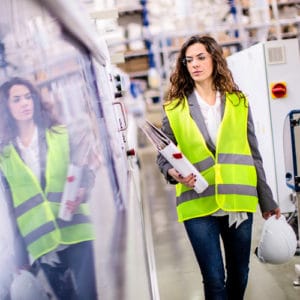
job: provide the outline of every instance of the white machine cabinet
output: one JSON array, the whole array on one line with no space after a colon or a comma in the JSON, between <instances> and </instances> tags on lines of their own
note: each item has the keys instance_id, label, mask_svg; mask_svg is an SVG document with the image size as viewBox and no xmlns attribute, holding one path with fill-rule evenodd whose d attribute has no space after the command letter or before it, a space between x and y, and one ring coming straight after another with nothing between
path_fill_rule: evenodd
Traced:
<instances>
[{"instance_id":1,"label":"white machine cabinet","mask_svg":"<svg viewBox=\"0 0 300 300\"><path fill-rule=\"evenodd\" d=\"M289 39L287 40L281 40L262 42L229 56L227 60L235 81L248 98L253 116L257 138L262 156L267 180L273 192L275 200L277 200L283 213L287 213L295 211L295 203L290 199L293 193L293 189L287 185L286 173L297 175L293 173L292 146L290 134L289 115L292 111L300 109L300 98L299 94L300 82L300 74L299 43L298 39Z\"/></svg>"}]
</instances>

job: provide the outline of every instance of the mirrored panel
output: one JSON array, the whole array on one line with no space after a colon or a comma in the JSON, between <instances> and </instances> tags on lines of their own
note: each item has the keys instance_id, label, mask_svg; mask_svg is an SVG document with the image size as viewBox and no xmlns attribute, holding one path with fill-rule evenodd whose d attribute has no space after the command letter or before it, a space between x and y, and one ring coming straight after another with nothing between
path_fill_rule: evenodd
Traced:
<instances>
[{"instance_id":1,"label":"mirrored panel","mask_svg":"<svg viewBox=\"0 0 300 300\"><path fill-rule=\"evenodd\" d=\"M100 95L95 82L91 60L85 48L64 31L56 19L34 1L3 0L0 5L1 24L0 41L0 109L1 113L0 126L1 219L0 246L0 299L97 299L96 276L96 267L94 250L97 233L97 227L95 214L98 201L114 201L113 197L104 199L99 198L106 189L113 189L110 182L102 179L102 175L110 172L107 159L110 146L107 141L108 134L104 126Z\"/></svg>"}]
</instances>

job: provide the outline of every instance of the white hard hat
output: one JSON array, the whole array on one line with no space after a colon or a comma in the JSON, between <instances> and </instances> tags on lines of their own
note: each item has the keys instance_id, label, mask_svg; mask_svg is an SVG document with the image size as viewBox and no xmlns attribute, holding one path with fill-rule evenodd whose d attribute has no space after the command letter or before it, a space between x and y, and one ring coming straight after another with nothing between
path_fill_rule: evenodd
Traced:
<instances>
[{"instance_id":1,"label":"white hard hat","mask_svg":"<svg viewBox=\"0 0 300 300\"><path fill-rule=\"evenodd\" d=\"M274 215L265 221L263 226L261 238L258 246L256 250L256 254L260 261L264 263L277 264L282 264L288 262L295 254L297 247L297 240L296 235L293 229L287 222L283 214L278 220Z\"/></svg>"},{"instance_id":2,"label":"white hard hat","mask_svg":"<svg viewBox=\"0 0 300 300\"><path fill-rule=\"evenodd\" d=\"M17 274L15 274L13 281L10 288L10 294L11 300L48 300L49 298L46 293L39 279L38 279L32 274L28 271L24 270L22 270Z\"/></svg>"}]
</instances>

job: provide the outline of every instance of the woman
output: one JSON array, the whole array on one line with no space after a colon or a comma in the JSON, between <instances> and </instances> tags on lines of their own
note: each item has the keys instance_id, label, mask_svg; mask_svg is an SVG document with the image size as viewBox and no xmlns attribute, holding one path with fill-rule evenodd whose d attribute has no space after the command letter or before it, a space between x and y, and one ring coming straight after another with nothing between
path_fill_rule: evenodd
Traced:
<instances>
[{"instance_id":1,"label":"woman","mask_svg":"<svg viewBox=\"0 0 300 300\"><path fill-rule=\"evenodd\" d=\"M28 262L31 270L41 267L58 299L97 299L94 274L94 267L92 247L94 236L92 225L89 218L88 208L86 202L87 191L91 184L91 176L87 167L83 167L86 171L82 177L87 179L81 183L75 202L68 201L68 209L73 215L71 221L64 221L58 217L68 166L71 162L70 152L71 148L67 129L54 120L46 109L37 91L29 81L21 78L13 78L0 86L0 111L1 115L0 128L0 167L6 188L6 192L10 197L10 207L21 239L27 250L28 258L23 256L18 263L18 268L24 268ZM71 277L74 285L71 285Z\"/></svg>"},{"instance_id":2,"label":"woman","mask_svg":"<svg viewBox=\"0 0 300 300\"><path fill-rule=\"evenodd\" d=\"M265 219L274 214L279 218L280 211L267 184L258 147L248 102L245 96L238 88L233 79L222 52L222 48L210 36L192 36L183 45L179 53L174 70L170 78L170 85L164 105L165 114L162 129L196 167L210 185L203 193L197 194L193 189L195 181L195 173L183 178L160 154L157 160L160 169L170 183L176 184L177 211L179 221L183 222L202 273L205 295L205 299L243 299L248 278L253 216L258 203ZM225 250L225 268L223 262L220 241L220 236Z\"/></svg>"}]
</instances>

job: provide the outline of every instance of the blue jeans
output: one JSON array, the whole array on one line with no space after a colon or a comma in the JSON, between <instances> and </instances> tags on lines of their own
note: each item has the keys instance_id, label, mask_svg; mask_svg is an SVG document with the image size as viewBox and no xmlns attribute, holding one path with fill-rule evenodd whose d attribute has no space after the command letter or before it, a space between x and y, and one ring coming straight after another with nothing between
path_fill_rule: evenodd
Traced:
<instances>
[{"instance_id":1,"label":"blue jeans","mask_svg":"<svg viewBox=\"0 0 300 300\"><path fill-rule=\"evenodd\" d=\"M248 219L241 223L236 230L235 224L228 228L228 216L208 216L191 219L184 222L187 233L191 243L203 277L204 291L206 300L241 300L243 299L248 279L252 232L253 214L248 212ZM225 255L226 275L221 251L220 236L222 238Z\"/></svg>"},{"instance_id":2,"label":"blue jeans","mask_svg":"<svg viewBox=\"0 0 300 300\"><path fill-rule=\"evenodd\" d=\"M97 298L94 264L93 244L91 241L87 241L71 245L64 250L57 252L61 262L55 266L50 266L49 264L39 263L44 272L54 293L59 300L96 300Z\"/></svg>"}]
</instances>

